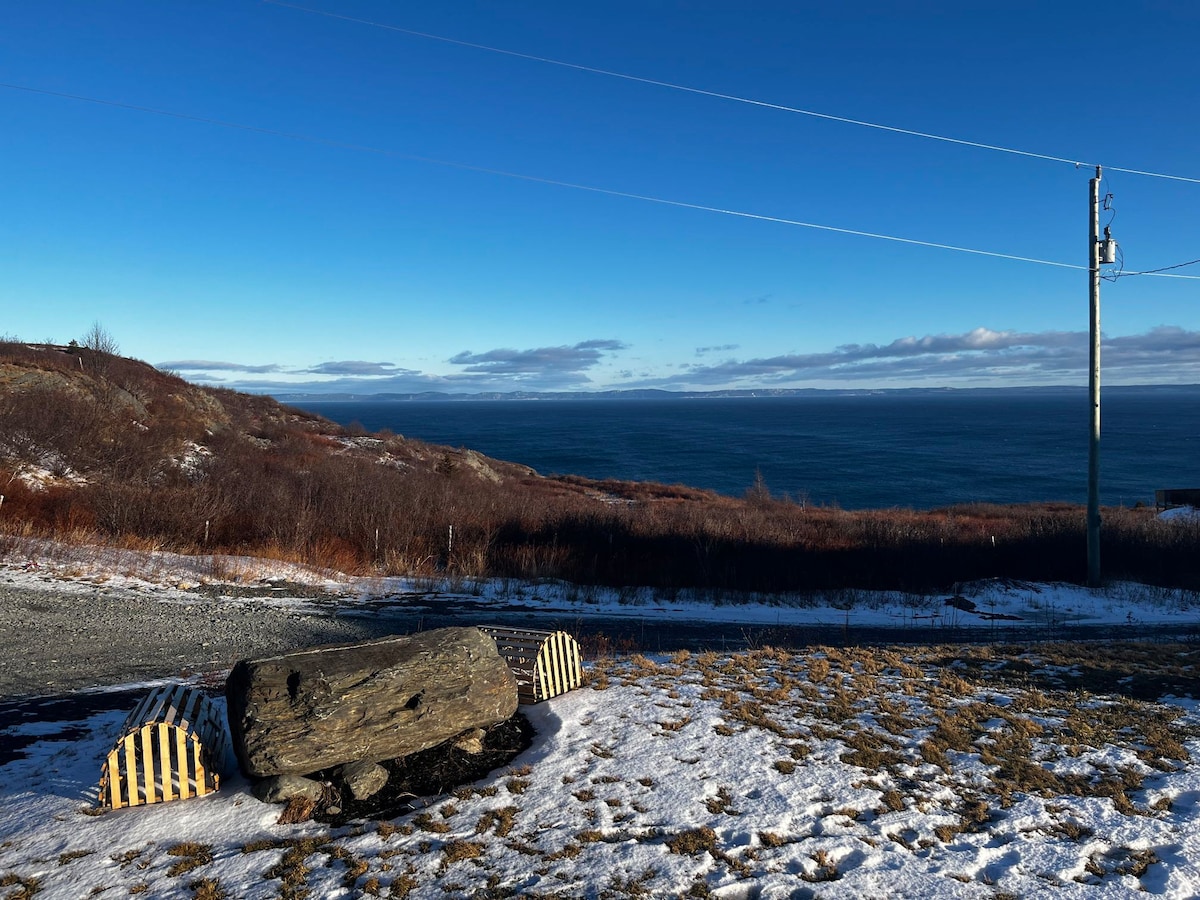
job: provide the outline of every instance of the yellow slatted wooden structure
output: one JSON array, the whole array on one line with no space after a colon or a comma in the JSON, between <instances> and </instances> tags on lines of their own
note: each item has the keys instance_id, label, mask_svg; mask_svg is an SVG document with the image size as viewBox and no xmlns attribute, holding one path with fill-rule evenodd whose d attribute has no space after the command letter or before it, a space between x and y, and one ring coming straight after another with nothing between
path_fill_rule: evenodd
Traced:
<instances>
[{"instance_id":1,"label":"yellow slatted wooden structure","mask_svg":"<svg viewBox=\"0 0 1200 900\"><path fill-rule=\"evenodd\" d=\"M517 629L499 626L479 626L480 630L492 637L496 642L499 653L507 662L517 681L519 702L528 704L537 703L579 687L582 682L582 664L578 642L566 632Z\"/></svg>"},{"instance_id":2,"label":"yellow slatted wooden structure","mask_svg":"<svg viewBox=\"0 0 1200 900\"><path fill-rule=\"evenodd\" d=\"M104 763L99 788L99 805L117 809L206 795L219 789L220 774L227 752L229 737L224 720L207 696L194 688L184 685L170 685L153 690L126 718L122 732Z\"/></svg>"}]
</instances>

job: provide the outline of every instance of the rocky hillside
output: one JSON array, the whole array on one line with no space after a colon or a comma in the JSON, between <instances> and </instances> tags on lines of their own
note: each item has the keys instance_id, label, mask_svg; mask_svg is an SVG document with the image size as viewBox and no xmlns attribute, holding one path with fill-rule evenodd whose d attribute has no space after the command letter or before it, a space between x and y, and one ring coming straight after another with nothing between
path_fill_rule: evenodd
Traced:
<instances>
[{"instance_id":1,"label":"rocky hillside","mask_svg":"<svg viewBox=\"0 0 1200 900\"><path fill-rule=\"evenodd\" d=\"M168 485L176 474L193 478L219 446L240 443L263 450L299 442L325 454L366 459L394 467L431 472L456 468L493 484L534 475L531 469L486 458L472 451L439 447L393 435L373 436L355 433L316 415L279 404L271 398L194 385L140 361L72 346L0 342L0 464L27 486L44 488L92 483L113 478L145 478Z\"/></svg>"},{"instance_id":2,"label":"rocky hillside","mask_svg":"<svg viewBox=\"0 0 1200 900\"><path fill-rule=\"evenodd\" d=\"M570 552L553 537L548 548L541 546L543 533L557 533L560 525L612 509L615 499L716 501L708 492L651 485L599 483L579 478L543 478L526 466L491 459L469 449L438 446L392 434L356 431L265 397L194 385L140 361L84 347L0 341L0 533L31 532L145 544L195 552L223 551L266 554L355 571L542 574L557 568Z\"/></svg>"},{"instance_id":3,"label":"rocky hillside","mask_svg":"<svg viewBox=\"0 0 1200 900\"><path fill-rule=\"evenodd\" d=\"M1067 582L1085 577L1085 511L1069 505L967 506L928 511L900 509L852 512L790 503L759 483L739 500L685 487L540 476L527 467L385 433L356 432L264 397L199 387L144 363L87 347L35 345L0 341L0 535L31 534L202 553L235 552L306 562L353 573L560 578L579 583L769 592L853 588L946 590L957 582L998 577ZM1147 510L1106 509L1102 542L1106 576L1200 588L1195 563L1200 529L1164 526Z\"/></svg>"}]
</instances>

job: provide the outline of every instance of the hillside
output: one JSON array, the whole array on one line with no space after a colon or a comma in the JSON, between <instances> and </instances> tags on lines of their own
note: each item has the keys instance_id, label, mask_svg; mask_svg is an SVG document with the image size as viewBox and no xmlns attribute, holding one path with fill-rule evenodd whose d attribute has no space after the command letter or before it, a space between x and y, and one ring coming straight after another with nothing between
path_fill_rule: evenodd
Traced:
<instances>
[{"instance_id":1,"label":"hillside","mask_svg":"<svg viewBox=\"0 0 1200 900\"><path fill-rule=\"evenodd\" d=\"M1084 510L1071 505L967 506L929 511L901 509L851 512L792 503L759 483L738 499L685 487L540 476L528 467L390 434L348 429L265 397L197 386L142 362L95 349L9 342L0 348L0 534L38 535L198 553L234 552L309 563L354 573L565 579L577 583L775 593L849 588L947 590L956 583L990 577L1075 581L1084 578ZM1151 510L1106 509L1103 545L1107 576L1184 587L1200 586L1194 563L1200 528L1156 521Z\"/></svg>"},{"instance_id":2,"label":"hillside","mask_svg":"<svg viewBox=\"0 0 1200 900\"><path fill-rule=\"evenodd\" d=\"M612 490L644 498L707 499L714 495L685 488L600 484L584 479L545 479L526 466L488 458L470 449L438 446L386 432L370 434L279 403L268 397L194 385L140 361L81 347L0 341L0 480L2 527L66 532L91 530L115 539L163 542L177 549L271 550L278 555L360 569L364 562L408 573L435 562L445 567L455 539L461 549L452 562L460 570L468 563L462 548L471 546L472 520L478 512L519 496L521 505L601 504L617 499ZM416 521L437 535L417 542L412 532ZM393 527L400 521L408 522L403 549Z\"/></svg>"},{"instance_id":3,"label":"hillside","mask_svg":"<svg viewBox=\"0 0 1200 900\"><path fill-rule=\"evenodd\" d=\"M185 469L195 466L191 457L212 452L214 444L232 439L250 442L261 448L303 440L350 455L364 455L423 470L463 462L482 477L495 481L531 474L530 469L482 459L476 454L440 448L390 435L384 440L370 440L311 413L286 406L266 397L194 385L143 362L77 347L8 343L0 343L0 420L7 459L28 474L46 469L39 477L47 485L119 475L155 475L169 481L164 465L172 460Z\"/></svg>"}]
</instances>

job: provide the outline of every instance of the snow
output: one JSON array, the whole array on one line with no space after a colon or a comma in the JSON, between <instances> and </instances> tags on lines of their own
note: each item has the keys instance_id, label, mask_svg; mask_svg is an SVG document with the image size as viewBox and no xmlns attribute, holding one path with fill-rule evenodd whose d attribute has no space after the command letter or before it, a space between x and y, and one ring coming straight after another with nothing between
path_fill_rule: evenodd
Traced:
<instances>
[{"instance_id":1,"label":"snow","mask_svg":"<svg viewBox=\"0 0 1200 900\"><path fill-rule=\"evenodd\" d=\"M976 605L973 613L946 604L947 595L851 590L798 595L767 595L724 592L582 586L551 580L377 577L357 577L283 561L220 554L190 555L151 550L127 550L85 545L67 545L23 537L13 549L0 553L0 579L15 586L54 587L55 591L88 593L101 583L109 593L134 592L164 601L195 602L194 588L203 584L278 586L277 595L254 600L301 610L326 609L334 602L340 614L370 614L381 605L411 603L415 596L427 604L479 603L504 605L507 611L524 610L536 615L599 616L649 621L732 622L760 626L796 626L956 628L1010 622L1033 626L1200 625L1200 594L1121 581L1096 590L1073 585L993 580L961 586L961 593ZM288 593L293 584L311 587L328 593L319 599Z\"/></svg>"},{"instance_id":2,"label":"snow","mask_svg":"<svg viewBox=\"0 0 1200 900\"><path fill-rule=\"evenodd\" d=\"M1195 524L1200 523L1200 508L1189 506L1180 506L1167 509L1158 514L1157 518L1162 521L1185 524Z\"/></svg>"},{"instance_id":3,"label":"snow","mask_svg":"<svg viewBox=\"0 0 1200 900\"><path fill-rule=\"evenodd\" d=\"M922 898L1198 896L1200 888L1200 704L1185 696L1150 702L1001 683L1001 663L984 666L988 684L945 691L938 668L918 650L790 652L766 648L738 654L633 655L589 663L585 687L523 710L536 731L533 745L504 769L397 819L332 828L316 823L277 825L280 808L260 803L232 767L213 796L97 815L94 806L102 761L118 736L127 710L86 713L71 721L21 721L0 732L30 744L0 770L0 897L70 898L108 896L267 898L286 895L284 877L297 877L314 898L377 896L580 896L721 897ZM185 587L236 573L239 583L281 581L329 588L347 613L377 598L421 591L424 599L502 601L534 610L732 622L905 625L918 616L978 620L935 596L861 593L818 597L706 597L581 588L552 582L435 583L405 579L359 579L263 560L74 548L27 542L4 559L3 580L19 585L88 591L97 583L174 603L196 599ZM1132 622L1196 623L1196 595L1128 584L1093 592L1076 586L995 582L964 589L980 612L1116 625ZM976 714L981 739L947 751L942 765L922 747L947 721ZM1172 715L1188 760L1158 759L1141 724ZM1030 781L1005 788L1006 746L1062 780L1040 789ZM1111 731L1087 737L1081 724L1129 711ZM1121 797L1087 786L1113 783L1122 772L1132 781ZM282 591L268 602L301 606L318 602ZM892 761L880 762L861 749L882 742ZM1022 660L1041 666L1036 646Z\"/></svg>"}]
</instances>

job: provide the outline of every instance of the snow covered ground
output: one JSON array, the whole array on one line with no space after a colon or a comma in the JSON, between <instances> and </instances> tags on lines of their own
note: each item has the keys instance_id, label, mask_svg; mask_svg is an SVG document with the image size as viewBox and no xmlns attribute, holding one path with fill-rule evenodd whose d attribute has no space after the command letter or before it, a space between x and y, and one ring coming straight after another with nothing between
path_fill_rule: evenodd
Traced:
<instances>
[{"instance_id":1,"label":"snow covered ground","mask_svg":"<svg viewBox=\"0 0 1200 900\"><path fill-rule=\"evenodd\" d=\"M947 654L946 648L775 650L620 657L589 662L586 687L524 710L537 732L532 746L503 769L398 819L333 828L315 823L278 825L280 808L254 800L244 779L231 770L215 796L96 815L95 792L103 759L119 734L125 711L81 712L76 720L49 722L35 716L4 726L0 736L31 743L0 771L0 898L140 895L169 898L562 896L567 897L995 897L1200 896L1200 708L1194 698L1200 651L1166 645L1111 659L1098 647L1073 654L1051 646L1012 650L985 646ZM962 590L963 603L947 606L945 596L845 593L817 598L691 597L512 582L436 584L388 579L352 579L259 560L126 553L25 543L0 560L8 583L80 591L135 591L169 603L196 602L193 590L200 582L281 580L330 588L345 611L383 596L459 599L618 615L800 624L817 621L903 625L921 616L1052 615L1111 627L1117 638L1133 623L1200 621L1200 597L1127 584L1095 592L1064 585L988 584ZM327 602L279 591L268 602L301 606Z\"/></svg>"},{"instance_id":2,"label":"snow covered ground","mask_svg":"<svg viewBox=\"0 0 1200 900\"><path fill-rule=\"evenodd\" d=\"M1096 590L1065 584L1044 584L998 580L960 585L960 602L951 605L948 593L921 594L854 590L788 595L767 595L726 592L580 586L552 580L373 577L356 577L275 560L223 555L188 556L164 551L137 551L55 543L25 538L7 551L0 550L0 581L18 587L53 587L58 592L94 593L98 586L111 593L134 591L167 602L196 603L196 589L203 585L228 585L231 591L278 586L256 600L303 611L373 612L384 606L452 607L463 602L538 615L623 617L648 621L729 622L767 626L910 627L944 626L956 628L990 622L1018 622L1033 626L1073 624L1119 628L1141 625L1178 625L1182 631L1200 624L1200 594L1121 581ZM298 594L287 587L307 586L317 590Z\"/></svg>"}]
</instances>

